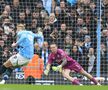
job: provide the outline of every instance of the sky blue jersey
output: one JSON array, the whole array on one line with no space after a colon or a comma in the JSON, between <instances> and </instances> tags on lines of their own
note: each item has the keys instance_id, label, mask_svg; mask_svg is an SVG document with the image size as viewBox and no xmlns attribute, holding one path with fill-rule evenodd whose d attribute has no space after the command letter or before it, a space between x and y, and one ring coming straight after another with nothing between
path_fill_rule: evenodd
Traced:
<instances>
[{"instance_id":1,"label":"sky blue jersey","mask_svg":"<svg viewBox=\"0 0 108 90\"><path fill-rule=\"evenodd\" d=\"M16 42L19 47L18 51L20 55L21 55L26 58L31 59L32 59L32 58L34 54L34 38L36 38L40 40L41 42L42 38L41 35L35 34L30 31L23 30L25 31L21 31L17 33L17 42Z\"/></svg>"}]
</instances>

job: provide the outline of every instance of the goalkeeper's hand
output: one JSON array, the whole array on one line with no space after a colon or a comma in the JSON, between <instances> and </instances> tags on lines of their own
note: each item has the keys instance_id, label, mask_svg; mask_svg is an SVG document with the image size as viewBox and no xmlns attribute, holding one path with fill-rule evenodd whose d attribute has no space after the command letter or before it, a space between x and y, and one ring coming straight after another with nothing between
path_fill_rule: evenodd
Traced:
<instances>
[{"instance_id":1,"label":"goalkeeper's hand","mask_svg":"<svg viewBox=\"0 0 108 90\"><path fill-rule=\"evenodd\" d=\"M49 72L50 71L46 69L44 72L45 75L48 76Z\"/></svg>"},{"instance_id":2,"label":"goalkeeper's hand","mask_svg":"<svg viewBox=\"0 0 108 90\"><path fill-rule=\"evenodd\" d=\"M63 72L62 71L62 66L60 65L58 66L52 66L52 70L55 71Z\"/></svg>"}]
</instances>

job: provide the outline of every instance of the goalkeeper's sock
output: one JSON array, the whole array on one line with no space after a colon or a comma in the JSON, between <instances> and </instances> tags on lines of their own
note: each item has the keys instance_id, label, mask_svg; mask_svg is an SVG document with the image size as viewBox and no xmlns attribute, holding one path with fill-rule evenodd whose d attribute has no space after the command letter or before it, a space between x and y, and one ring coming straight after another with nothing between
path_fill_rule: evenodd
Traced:
<instances>
[{"instance_id":1,"label":"goalkeeper's sock","mask_svg":"<svg viewBox=\"0 0 108 90\"><path fill-rule=\"evenodd\" d=\"M0 67L0 74L3 74L6 70L7 68L3 65L1 66Z\"/></svg>"},{"instance_id":2,"label":"goalkeeper's sock","mask_svg":"<svg viewBox=\"0 0 108 90\"><path fill-rule=\"evenodd\" d=\"M80 85L82 84L78 81L80 80L74 79L72 82L73 85Z\"/></svg>"},{"instance_id":3,"label":"goalkeeper's sock","mask_svg":"<svg viewBox=\"0 0 108 90\"><path fill-rule=\"evenodd\" d=\"M96 79L94 78L92 78L91 81L94 82L95 85L99 84L98 83Z\"/></svg>"}]
</instances>

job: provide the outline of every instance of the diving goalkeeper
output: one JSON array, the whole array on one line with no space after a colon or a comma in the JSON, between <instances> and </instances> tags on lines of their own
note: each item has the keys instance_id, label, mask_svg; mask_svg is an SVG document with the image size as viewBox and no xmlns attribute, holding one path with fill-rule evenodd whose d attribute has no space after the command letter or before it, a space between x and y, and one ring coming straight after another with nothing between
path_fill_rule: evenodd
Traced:
<instances>
[{"instance_id":1,"label":"diving goalkeeper","mask_svg":"<svg viewBox=\"0 0 108 90\"><path fill-rule=\"evenodd\" d=\"M70 81L71 81L73 85L83 85L79 82L80 81L70 76L70 73L73 69L76 73L77 72L85 76L93 82L94 82L95 85L100 85L96 79L91 75L84 70L79 63L78 63L73 59L68 56L62 49L58 49L57 45L55 44L51 44L50 46L51 52L49 56L49 57L46 68L44 72L45 75L49 75L48 74L50 70L51 64L55 61L60 65L56 67L54 66L52 66L52 68L54 71L58 71L62 73L62 75Z\"/></svg>"}]
</instances>

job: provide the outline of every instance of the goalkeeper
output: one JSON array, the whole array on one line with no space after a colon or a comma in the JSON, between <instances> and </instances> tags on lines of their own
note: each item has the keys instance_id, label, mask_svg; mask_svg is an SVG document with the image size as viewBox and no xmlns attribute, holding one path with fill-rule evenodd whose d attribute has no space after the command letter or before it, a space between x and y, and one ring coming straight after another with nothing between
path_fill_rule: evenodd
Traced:
<instances>
[{"instance_id":1,"label":"goalkeeper","mask_svg":"<svg viewBox=\"0 0 108 90\"><path fill-rule=\"evenodd\" d=\"M54 61L55 61L60 65L56 67L54 66L52 66L52 68L54 71L58 71L62 73L62 75L70 81L71 81L73 85L82 85L79 81L79 80L75 79L69 75L71 74L70 73L72 70L81 74L85 76L91 80L93 82L94 82L95 85L100 85L96 79L91 75L84 70L80 65L79 63L78 63L67 55L62 49L58 49L56 44L51 44L50 46L51 52L49 56L49 57L46 68L44 72L45 75L49 75L48 74L50 70L51 65L53 62Z\"/></svg>"}]
</instances>

